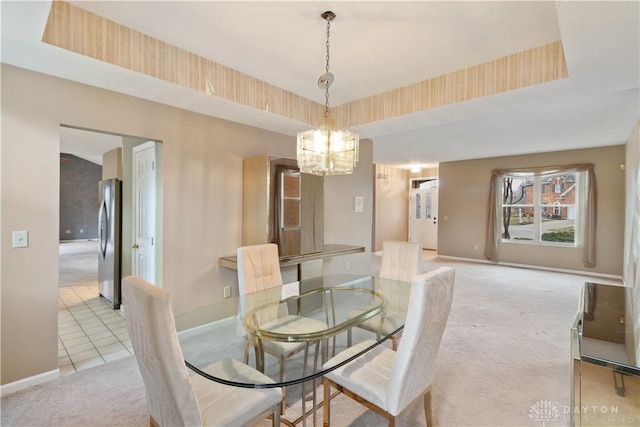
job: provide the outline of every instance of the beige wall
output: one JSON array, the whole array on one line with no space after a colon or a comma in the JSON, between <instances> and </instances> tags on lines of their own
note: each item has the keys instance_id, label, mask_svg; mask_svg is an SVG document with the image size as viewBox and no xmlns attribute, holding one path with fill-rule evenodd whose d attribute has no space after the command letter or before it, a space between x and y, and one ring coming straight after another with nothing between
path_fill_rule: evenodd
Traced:
<instances>
[{"instance_id":1,"label":"beige wall","mask_svg":"<svg viewBox=\"0 0 640 427\"><path fill-rule=\"evenodd\" d=\"M104 153L103 153L102 176L103 180L114 178L121 180L123 179L123 171L122 162L123 164L122 148L117 148Z\"/></svg>"},{"instance_id":2,"label":"beige wall","mask_svg":"<svg viewBox=\"0 0 640 427\"><path fill-rule=\"evenodd\" d=\"M396 240L407 241L409 237L409 203L411 179L438 178L438 167L424 169L419 172L413 172L384 165L376 165L375 174L375 188L374 231L374 251L382 251L382 241L389 240Z\"/></svg>"},{"instance_id":3,"label":"beige wall","mask_svg":"<svg viewBox=\"0 0 640 427\"><path fill-rule=\"evenodd\" d=\"M1 383L5 384L57 369L57 308L58 290L59 128L61 124L161 141L163 149L163 268L164 288L172 293L175 315L222 299L222 286L232 285L232 294L237 295L236 272L218 267L217 258L232 254L241 242L242 196L242 160L246 157L268 154L295 158L295 138L253 128L24 70L2 64L1 72L1 219ZM371 247L372 150L370 141L364 140L357 173L350 176L329 178L325 189L329 195L326 207L325 242L355 244ZM9 237L12 230L29 230L29 248L12 249ZM353 195L364 195L366 211L360 214L353 213ZM352 269L362 270L367 256L353 256ZM345 267L343 262L333 266L339 271Z\"/></svg>"},{"instance_id":4,"label":"beige wall","mask_svg":"<svg viewBox=\"0 0 640 427\"><path fill-rule=\"evenodd\" d=\"M354 274L371 274L371 255L373 224L373 175L374 167L372 163L373 153L372 143L369 139L360 140L359 161L357 167L352 175L336 176L325 177L324 190L325 223L324 244L339 243L346 243L365 247L366 252L338 257L324 261L324 274L331 274L349 273ZM354 196L363 196L363 212L354 212Z\"/></svg>"},{"instance_id":5,"label":"beige wall","mask_svg":"<svg viewBox=\"0 0 640 427\"><path fill-rule=\"evenodd\" d=\"M59 156L59 122L47 112L58 109L60 99L41 96L41 90L47 93L46 82L31 82L30 86L22 87L25 91L22 98L14 91L13 80L9 78L12 70L3 65L1 71L1 141L0 190L1 204L0 225L1 267L0 320L0 361L1 384L57 369L58 275L57 261L59 228L59 165L55 158ZM27 230L29 239L28 248L11 249L11 233L15 230ZM5 101L15 98L19 101L10 107L5 106ZM36 121L39 126L28 126Z\"/></svg>"},{"instance_id":6,"label":"beige wall","mask_svg":"<svg viewBox=\"0 0 640 427\"><path fill-rule=\"evenodd\" d=\"M382 251L382 242L386 240L399 240L404 241L408 240L408 215L409 193L409 171L396 168L385 165L376 165L375 174L375 203L374 216L375 220L374 235L375 242L374 251Z\"/></svg>"},{"instance_id":7,"label":"beige wall","mask_svg":"<svg viewBox=\"0 0 640 427\"><path fill-rule=\"evenodd\" d=\"M484 260L483 253L487 218L489 183L492 170L498 168L512 168L581 163L594 163L597 186L597 241L596 268L586 269L582 263L582 249L509 243L500 243L499 260L503 262L533 265L552 268L587 271L604 274L621 275L624 243L625 175L619 165L625 161L625 146L619 145L599 148L453 162L441 163L440 167L438 251L440 255Z\"/></svg>"}]
</instances>

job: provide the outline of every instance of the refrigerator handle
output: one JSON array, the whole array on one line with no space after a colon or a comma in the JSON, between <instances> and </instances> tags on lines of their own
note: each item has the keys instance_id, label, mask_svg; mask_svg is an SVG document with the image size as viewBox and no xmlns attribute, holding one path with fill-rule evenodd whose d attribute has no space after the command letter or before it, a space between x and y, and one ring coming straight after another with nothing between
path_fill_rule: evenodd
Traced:
<instances>
[{"instance_id":1,"label":"refrigerator handle","mask_svg":"<svg viewBox=\"0 0 640 427\"><path fill-rule=\"evenodd\" d=\"M106 257L107 245L108 235L107 237L108 227L107 208L105 199L103 200L99 212L99 238L100 252L103 259Z\"/></svg>"}]
</instances>

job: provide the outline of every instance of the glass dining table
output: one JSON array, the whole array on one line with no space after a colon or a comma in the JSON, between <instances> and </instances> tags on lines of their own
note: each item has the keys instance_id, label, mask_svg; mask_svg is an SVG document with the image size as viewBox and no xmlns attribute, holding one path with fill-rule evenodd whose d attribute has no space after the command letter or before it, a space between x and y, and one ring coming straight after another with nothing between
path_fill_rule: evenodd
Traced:
<instances>
[{"instance_id":1,"label":"glass dining table","mask_svg":"<svg viewBox=\"0 0 640 427\"><path fill-rule=\"evenodd\" d=\"M354 358L378 345L384 345L391 336L379 336L356 326L364 322L372 323L383 322L391 305L395 313L408 305L411 283L367 276L335 275L308 279L271 288L243 296L229 298L175 317L178 336L187 366L196 373L213 381L237 387L252 388L286 387L288 406L280 421L287 425L306 424L307 416L313 414L314 426L316 422L316 388L318 381L328 370L323 370L323 361L347 348L349 334L352 346L367 339L375 342ZM225 359L246 361L272 379L273 383L253 383L229 376L222 370L208 371L207 366ZM268 342L301 343L305 349L286 359L285 375L282 381L278 358L269 356L265 350ZM307 411L306 400L312 400L311 410ZM395 332L400 332L404 326L400 321ZM291 413L296 414L296 419L291 419ZM345 363L329 368L336 369Z\"/></svg>"}]
</instances>

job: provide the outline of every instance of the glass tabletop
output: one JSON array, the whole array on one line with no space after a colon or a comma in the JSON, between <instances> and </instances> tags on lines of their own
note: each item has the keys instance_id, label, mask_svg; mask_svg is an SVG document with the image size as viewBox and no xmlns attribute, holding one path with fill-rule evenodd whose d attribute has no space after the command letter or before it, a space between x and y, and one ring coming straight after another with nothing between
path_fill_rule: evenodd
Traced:
<instances>
[{"instance_id":1,"label":"glass tabletop","mask_svg":"<svg viewBox=\"0 0 640 427\"><path fill-rule=\"evenodd\" d=\"M348 347L349 335L352 346L366 339L375 341L364 352L384 342L403 327L402 321L389 336L381 336L357 326L365 323L375 325L391 312L403 319L408 303L411 284L394 280L348 275L336 275L308 279L264 290L240 297L228 298L216 303L176 317L179 340L187 366L199 374L213 381L240 387L264 388L289 386L306 382L323 375L322 361ZM229 359L242 361L265 373L274 383L260 383L235 376L221 368L221 361ZM267 353L278 342L291 349L296 346L303 346L307 349L286 359L286 380L281 380L279 360Z\"/></svg>"}]
</instances>

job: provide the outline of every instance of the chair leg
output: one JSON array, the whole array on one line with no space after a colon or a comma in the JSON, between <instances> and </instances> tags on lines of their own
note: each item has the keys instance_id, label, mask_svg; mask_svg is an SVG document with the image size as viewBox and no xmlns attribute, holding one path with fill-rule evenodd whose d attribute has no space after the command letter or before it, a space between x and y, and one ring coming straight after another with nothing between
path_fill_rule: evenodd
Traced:
<instances>
[{"instance_id":1,"label":"chair leg","mask_svg":"<svg viewBox=\"0 0 640 427\"><path fill-rule=\"evenodd\" d=\"M330 427L330 404L331 386L329 380L323 377L323 387L324 391L323 404L323 427Z\"/></svg>"},{"instance_id":2,"label":"chair leg","mask_svg":"<svg viewBox=\"0 0 640 427\"><path fill-rule=\"evenodd\" d=\"M349 328L347 332L347 347L351 347L352 345L352 328Z\"/></svg>"},{"instance_id":3,"label":"chair leg","mask_svg":"<svg viewBox=\"0 0 640 427\"><path fill-rule=\"evenodd\" d=\"M280 382L284 382L285 374L285 359L283 355L280 355L279 359L280 377ZM286 404L286 400L285 387L282 387L282 397L280 413L284 415Z\"/></svg>"},{"instance_id":4,"label":"chair leg","mask_svg":"<svg viewBox=\"0 0 640 427\"><path fill-rule=\"evenodd\" d=\"M323 364L328 360L329 356L329 339L325 339L324 341L323 339L322 350L322 364ZM335 356L336 342L334 337L333 347L332 352L333 356L331 357Z\"/></svg>"},{"instance_id":5,"label":"chair leg","mask_svg":"<svg viewBox=\"0 0 640 427\"><path fill-rule=\"evenodd\" d=\"M324 356L325 347L327 344L327 339L324 340L319 340L315 342L314 360L314 364L313 369L316 373L318 369L318 356L321 348ZM315 377L312 381L312 391L313 425L315 427L317 424L317 392L316 381Z\"/></svg>"},{"instance_id":6,"label":"chair leg","mask_svg":"<svg viewBox=\"0 0 640 427\"><path fill-rule=\"evenodd\" d=\"M428 389L424 396L424 405L425 415L427 427L432 427L434 426L433 421L432 410L431 393L431 389Z\"/></svg>"},{"instance_id":7,"label":"chair leg","mask_svg":"<svg viewBox=\"0 0 640 427\"><path fill-rule=\"evenodd\" d=\"M250 344L247 338L245 338L244 341L244 347L243 351L244 361L245 364L249 364L249 348ZM256 359L256 363L257 365L257 361Z\"/></svg>"},{"instance_id":8,"label":"chair leg","mask_svg":"<svg viewBox=\"0 0 640 427\"><path fill-rule=\"evenodd\" d=\"M301 398L302 414L303 426L306 426L306 382L301 383ZM303 373L303 377L306 377L307 373L308 360L309 344L308 341L305 346L304 354ZM284 414L284 408L283 411Z\"/></svg>"},{"instance_id":9,"label":"chair leg","mask_svg":"<svg viewBox=\"0 0 640 427\"><path fill-rule=\"evenodd\" d=\"M272 427L280 427L280 405L275 405L273 409L272 423Z\"/></svg>"},{"instance_id":10,"label":"chair leg","mask_svg":"<svg viewBox=\"0 0 640 427\"><path fill-rule=\"evenodd\" d=\"M397 351L402 334L402 331L400 331L400 332L392 336L391 340L392 344L392 350Z\"/></svg>"}]
</instances>

